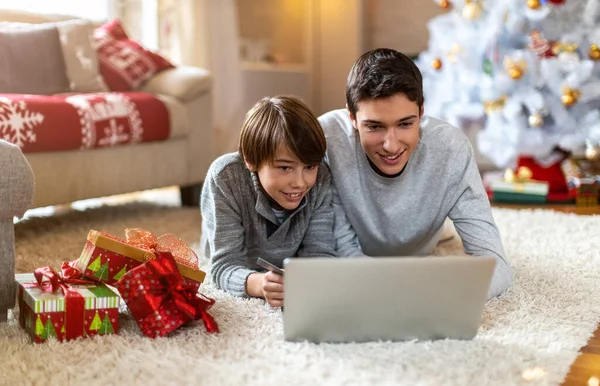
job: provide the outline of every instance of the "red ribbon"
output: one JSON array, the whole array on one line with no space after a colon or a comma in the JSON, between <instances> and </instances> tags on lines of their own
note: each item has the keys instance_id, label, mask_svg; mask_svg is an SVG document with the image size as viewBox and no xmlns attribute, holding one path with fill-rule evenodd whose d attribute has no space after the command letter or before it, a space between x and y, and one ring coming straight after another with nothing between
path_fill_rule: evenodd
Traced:
<instances>
[{"instance_id":1,"label":"red ribbon","mask_svg":"<svg viewBox=\"0 0 600 386\"><path fill-rule=\"evenodd\" d=\"M142 319L148 315L157 313L164 304L170 302L189 320L197 320L202 319L208 333L218 332L218 326L213 317L207 312L216 301L197 293L197 288L187 283L178 270L174 257L170 252L157 252L157 257L130 271L117 283L118 290L124 294L128 278L135 274L137 269L149 269L152 273L151 277L157 279L158 283L154 283L143 296L136 297L136 301L128 301L127 305L133 315L138 319Z\"/></svg>"},{"instance_id":2,"label":"red ribbon","mask_svg":"<svg viewBox=\"0 0 600 386\"><path fill-rule=\"evenodd\" d=\"M61 269L62 275L57 273L49 266L38 268L33 272L38 286L42 291L52 293L56 292L61 288L65 297L65 338L68 340L82 336L84 329L85 298L78 292L70 287L69 284L76 285L86 285L95 284L96 282L92 280L83 279L80 271L76 270L69 262L63 262Z\"/></svg>"}]
</instances>

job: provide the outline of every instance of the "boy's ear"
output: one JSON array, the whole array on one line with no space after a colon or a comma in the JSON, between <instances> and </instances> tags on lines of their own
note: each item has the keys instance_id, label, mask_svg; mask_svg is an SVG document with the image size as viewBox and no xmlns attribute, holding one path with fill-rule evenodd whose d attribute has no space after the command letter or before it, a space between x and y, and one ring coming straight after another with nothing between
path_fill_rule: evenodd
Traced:
<instances>
[{"instance_id":1,"label":"boy's ear","mask_svg":"<svg viewBox=\"0 0 600 386\"><path fill-rule=\"evenodd\" d=\"M354 130L358 130L357 125L357 124L356 120L354 116L350 111L347 104L346 105L346 109L352 122Z\"/></svg>"},{"instance_id":2,"label":"boy's ear","mask_svg":"<svg viewBox=\"0 0 600 386\"><path fill-rule=\"evenodd\" d=\"M247 168L252 172L256 172L256 168L244 159L244 162Z\"/></svg>"}]
</instances>

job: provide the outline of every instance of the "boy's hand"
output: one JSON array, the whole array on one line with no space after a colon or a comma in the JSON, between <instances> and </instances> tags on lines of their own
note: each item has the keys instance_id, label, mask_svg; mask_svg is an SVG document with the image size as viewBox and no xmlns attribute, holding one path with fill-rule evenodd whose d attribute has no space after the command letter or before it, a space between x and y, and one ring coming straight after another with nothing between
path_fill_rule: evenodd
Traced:
<instances>
[{"instance_id":1,"label":"boy's hand","mask_svg":"<svg viewBox=\"0 0 600 386\"><path fill-rule=\"evenodd\" d=\"M269 271L264 274L262 284L263 296L270 305L274 307L283 307L284 291L284 277L274 272Z\"/></svg>"},{"instance_id":2,"label":"boy's hand","mask_svg":"<svg viewBox=\"0 0 600 386\"><path fill-rule=\"evenodd\" d=\"M269 271L265 273L254 273L249 276L247 280L247 292L249 296L265 298L268 304L274 307L283 307L284 291L284 280L283 276Z\"/></svg>"}]
</instances>

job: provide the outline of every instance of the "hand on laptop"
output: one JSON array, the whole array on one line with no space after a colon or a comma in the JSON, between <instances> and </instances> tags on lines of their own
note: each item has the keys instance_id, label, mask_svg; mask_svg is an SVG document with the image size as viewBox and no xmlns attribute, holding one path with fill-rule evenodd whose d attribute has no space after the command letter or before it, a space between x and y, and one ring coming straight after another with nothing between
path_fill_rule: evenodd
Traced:
<instances>
[{"instance_id":1,"label":"hand on laptop","mask_svg":"<svg viewBox=\"0 0 600 386\"><path fill-rule=\"evenodd\" d=\"M253 273L248 277L247 288L248 295L258 297L264 297L267 303L273 307L283 307L284 291L284 277L274 272L269 271L265 273Z\"/></svg>"}]
</instances>

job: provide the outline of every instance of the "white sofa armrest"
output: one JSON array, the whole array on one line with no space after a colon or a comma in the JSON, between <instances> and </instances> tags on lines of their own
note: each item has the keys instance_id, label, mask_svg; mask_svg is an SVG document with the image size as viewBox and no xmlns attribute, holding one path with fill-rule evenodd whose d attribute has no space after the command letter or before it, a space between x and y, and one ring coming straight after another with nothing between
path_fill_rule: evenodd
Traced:
<instances>
[{"instance_id":1,"label":"white sofa armrest","mask_svg":"<svg viewBox=\"0 0 600 386\"><path fill-rule=\"evenodd\" d=\"M22 216L26 210L30 208L32 204L34 191L34 178L32 170L27 160L18 147L10 143L0 140L0 219L10 219L11 223L14 216Z\"/></svg>"},{"instance_id":2,"label":"white sofa armrest","mask_svg":"<svg viewBox=\"0 0 600 386\"><path fill-rule=\"evenodd\" d=\"M210 90L212 85L212 78L210 72L202 68L187 66L181 66L159 72L144 83L140 90L146 92L156 94L164 94L175 98L183 102L187 102Z\"/></svg>"}]
</instances>

